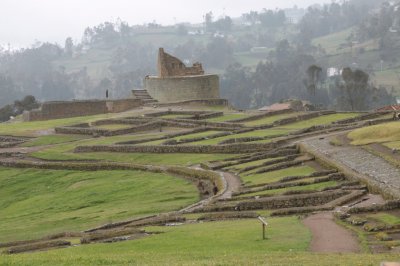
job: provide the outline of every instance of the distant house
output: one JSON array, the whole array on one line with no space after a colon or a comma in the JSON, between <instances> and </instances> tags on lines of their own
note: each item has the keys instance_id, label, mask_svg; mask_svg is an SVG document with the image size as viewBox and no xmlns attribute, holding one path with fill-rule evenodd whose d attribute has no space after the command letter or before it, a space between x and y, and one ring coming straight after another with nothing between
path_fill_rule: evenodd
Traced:
<instances>
[{"instance_id":1,"label":"distant house","mask_svg":"<svg viewBox=\"0 0 400 266\"><path fill-rule=\"evenodd\" d=\"M315 109L315 108L309 101L293 100L288 100L288 101L280 103L275 103L269 106L266 106L259 109L261 111L265 111L269 112L276 111L290 110L299 111L310 111Z\"/></svg>"},{"instance_id":2,"label":"distant house","mask_svg":"<svg viewBox=\"0 0 400 266\"><path fill-rule=\"evenodd\" d=\"M396 111L400 111L400 104L396 105L391 105L383 107L380 108L375 111L379 112L383 112Z\"/></svg>"},{"instance_id":3,"label":"distant house","mask_svg":"<svg viewBox=\"0 0 400 266\"><path fill-rule=\"evenodd\" d=\"M330 68L328 68L327 71L327 77L333 77L341 75L341 69L332 67Z\"/></svg>"}]
</instances>

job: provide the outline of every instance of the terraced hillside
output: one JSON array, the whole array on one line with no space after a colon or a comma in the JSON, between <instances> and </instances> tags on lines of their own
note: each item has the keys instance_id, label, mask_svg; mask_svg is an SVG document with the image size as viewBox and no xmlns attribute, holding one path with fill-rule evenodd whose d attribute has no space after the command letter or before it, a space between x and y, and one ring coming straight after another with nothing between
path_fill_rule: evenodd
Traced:
<instances>
[{"instance_id":1,"label":"terraced hillside","mask_svg":"<svg viewBox=\"0 0 400 266\"><path fill-rule=\"evenodd\" d=\"M392 183L376 183L378 175L362 173L351 157L342 162L335 156L346 148L378 157L390 166L393 180L400 178L398 166L364 147L354 146L363 142L364 130L372 130L376 127L393 128L388 122L391 116L383 113L339 113L327 111L297 113L289 111L267 113L255 111L240 112L226 108L203 106L178 106L139 109L114 115L85 117L38 122L1 124L0 175L0 265L59 265L204 264L208 265L247 264L344 265L375 265L383 261L393 261L398 258L400 243L400 202ZM259 216L267 220L266 239L262 238ZM395 146L397 139L387 138L383 143Z\"/></svg>"}]
</instances>

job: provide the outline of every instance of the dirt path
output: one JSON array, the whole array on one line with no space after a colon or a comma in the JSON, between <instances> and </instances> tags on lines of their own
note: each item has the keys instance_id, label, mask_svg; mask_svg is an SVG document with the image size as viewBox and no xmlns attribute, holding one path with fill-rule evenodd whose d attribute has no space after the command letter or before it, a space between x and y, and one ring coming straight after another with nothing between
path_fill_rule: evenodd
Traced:
<instances>
[{"instance_id":1,"label":"dirt path","mask_svg":"<svg viewBox=\"0 0 400 266\"><path fill-rule=\"evenodd\" d=\"M336 253L355 253L360 251L359 245L356 237L349 231L343 228L334 222L333 214L329 212L325 212L312 215L303 220L304 225L309 228L313 236L311 241L310 250L313 252L318 252L325 253L323 252Z\"/></svg>"},{"instance_id":2,"label":"dirt path","mask_svg":"<svg viewBox=\"0 0 400 266\"><path fill-rule=\"evenodd\" d=\"M227 172L218 172L224 180L225 184L225 189L221 194L205 199L190 206L184 208L184 209L180 210L180 212L191 212L197 209L203 208L203 207L217 199L227 199L232 197L233 192L238 192L240 188L241 184L241 181L239 177Z\"/></svg>"},{"instance_id":3,"label":"dirt path","mask_svg":"<svg viewBox=\"0 0 400 266\"><path fill-rule=\"evenodd\" d=\"M224 178L226 182L226 188L224 192L219 196L216 198L221 199L226 199L231 198L233 193L236 192L238 192L241 186L241 181L239 177L233 174L226 172L220 172Z\"/></svg>"}]
</instances>

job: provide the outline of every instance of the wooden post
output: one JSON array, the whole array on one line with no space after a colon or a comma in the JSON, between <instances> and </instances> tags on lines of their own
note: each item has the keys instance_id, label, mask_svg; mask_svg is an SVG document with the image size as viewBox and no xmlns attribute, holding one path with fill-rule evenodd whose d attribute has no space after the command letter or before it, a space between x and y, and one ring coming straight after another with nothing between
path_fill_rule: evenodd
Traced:
<instances>
[{"instance_id":1,"label":"wooden post","mask_svg":"<svg viewBox=\"0 0 400 266\"><path fill-rule=\"evenodd\" d=\"M262 230L263 240L267 239L266 236L266 227L268 224L263 217L259 216L258 218L260 221L262 225Z\"/></svg>"}]
</instances>

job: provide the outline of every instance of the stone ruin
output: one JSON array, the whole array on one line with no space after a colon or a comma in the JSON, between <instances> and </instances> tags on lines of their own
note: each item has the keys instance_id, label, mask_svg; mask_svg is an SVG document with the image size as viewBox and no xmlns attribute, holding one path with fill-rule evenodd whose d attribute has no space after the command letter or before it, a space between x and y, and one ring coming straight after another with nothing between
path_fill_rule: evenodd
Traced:
<instances>
[{"instance_id":1,"label":"stone ruin","mask_svg":"<svg viewBox=\"0 0 400 266\"><path fill-rule=\"evenodd\" d=\"M204 71L202 67L202 64L198 62L194 63L192 67L186 67L182 61L175 57L167 53L165 53L163 48L159 48L158 59L158 76L162 78L169 77L183 76L204 75Z\"/></svg>"}]
</instances>

